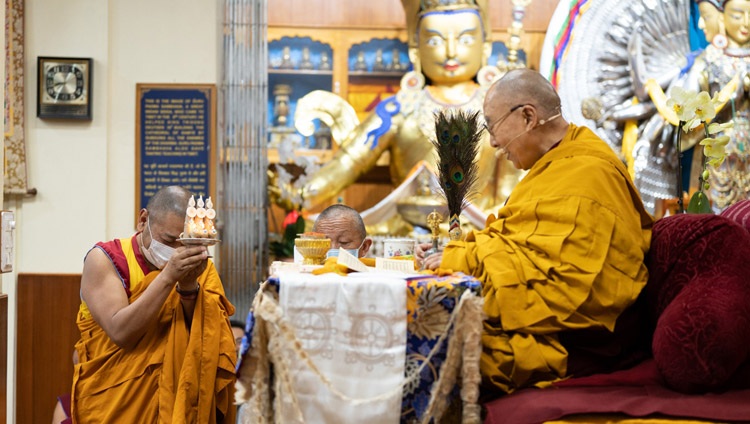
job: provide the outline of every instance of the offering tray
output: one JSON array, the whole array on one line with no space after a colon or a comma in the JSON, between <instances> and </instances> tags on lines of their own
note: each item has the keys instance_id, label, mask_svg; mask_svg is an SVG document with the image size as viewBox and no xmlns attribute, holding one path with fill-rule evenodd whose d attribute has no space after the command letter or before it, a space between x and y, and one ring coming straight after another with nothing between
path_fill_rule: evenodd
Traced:
<instances>
[{"instance_id":1,"label":"offering tray","mask_svg":"<svg viewBox=\"0 0 750 424\"><path fill-rule=\"evenodd\" d=\"M220 242L220 239L206 238L180 238L178 239L183 245L190 246L212 246Z\"/></svg>"}]
</instances>

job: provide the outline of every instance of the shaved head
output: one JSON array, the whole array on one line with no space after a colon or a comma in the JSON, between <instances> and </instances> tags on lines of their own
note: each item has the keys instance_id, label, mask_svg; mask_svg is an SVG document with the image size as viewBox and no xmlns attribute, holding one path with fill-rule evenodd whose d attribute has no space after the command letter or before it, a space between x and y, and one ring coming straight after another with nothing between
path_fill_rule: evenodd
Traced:
<instances>
[{"instance_id":1,"label":"shaved head","mask_svg":"<svg viewBox=\"0 0 750 424\"><path fill-rule=\"evenodd\" d=\"M184 215L190 198L192 194L187 190L179 186L168 186L161 189L151 197L146 207L152 220L159 222L170 214L175 214L179 216Z\"/></svg>"},{"instance_id":2,"label":"shaved head","mask_svg":"<svg viewBox=\"0 0 750 424\"><path fill-rule=\"evenodd\" d=\"M354 209L348 206L340 204L334 204L321 212L313 225L313 231L325 234L331 241L331 249L343 249L348 250L357 257L364 257L372 244L372 240L367 237L365 226L360 214ZM352 251L356 249L356 254Z\"/></svg>"},{"instance_id":3,"label":"shaved head","mask_svg":"<svg viewBox=\"0 0 750 424\"><path fill-rule=\"evenodd\" d=\"M335 204L328 207L320 213L313 227L313 231L318 232L320 227L329 221L346 222L350 230L361 240L367 236L364 223L359 213L354 209L348 206L341 204Z\"/></svg>"},{"instance_id":4,"label":"shaved head","mask_svg":"<svg viewBox=\"0 0 750 424\"><path fill-rule=\"evenodd\" d=\"M516 69L508 72L491 86L485 98L483 106L484 113L490 135L490 145L497 149L496 158L504 154L517 169L530 169L535 163L564 137L570 125L562 118L560 97L549 81L536 71L528 69Z\"/></svg>"},{"instance_id":5,"label":"shaved head","mask_svg":"<svg viewBox=\"0 0 750 424\"><path fill-rule=\"evenodd\" d=\"M560 98L551 83L537 71L523 68L509 71L489 89L485 100L485 104L497 102L499 100L506 104L533 104L544 116L559 113L561 106Z\"/></svg>"}]
</instances>

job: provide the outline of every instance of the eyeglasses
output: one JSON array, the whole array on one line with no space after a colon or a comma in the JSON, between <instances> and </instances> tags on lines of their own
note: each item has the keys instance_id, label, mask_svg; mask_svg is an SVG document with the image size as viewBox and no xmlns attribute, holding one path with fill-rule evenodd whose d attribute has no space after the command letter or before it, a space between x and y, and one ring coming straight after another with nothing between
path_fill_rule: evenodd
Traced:
<instances>
[{"instance_id":1,"label":"eyeglasses","mask_svg":"<svg viewBox=\"0 0 750 424\"><path fill-rule=\"evenodd\" d=\"M484 124L484 128L491 136L493 132L492 129L496 128L496 127L509 117L512 113L522 107L526 106L530 106L532 104L520 104L515 106L514 106L503 116L490 125Z\"/></svg>"}]
</instances>

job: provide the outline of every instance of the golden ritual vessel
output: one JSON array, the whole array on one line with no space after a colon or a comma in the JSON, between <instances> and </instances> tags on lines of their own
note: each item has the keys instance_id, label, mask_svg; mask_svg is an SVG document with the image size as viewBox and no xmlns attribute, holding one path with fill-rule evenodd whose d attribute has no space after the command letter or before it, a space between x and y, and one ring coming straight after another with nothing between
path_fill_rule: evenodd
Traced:
<instances>
[{"instance_id":1,"label":"golden ritual vessel","mask_svg":"<svg viewBox=\"0 0 750 424\"><path fill-rule=\"evenodd\" d=\"M303 257L303 265L322 265L325 260L327 253L331 246L331 240L324 235L319 233L302 233L295 241L295 246Z\"/></svg>"}]
</instances>

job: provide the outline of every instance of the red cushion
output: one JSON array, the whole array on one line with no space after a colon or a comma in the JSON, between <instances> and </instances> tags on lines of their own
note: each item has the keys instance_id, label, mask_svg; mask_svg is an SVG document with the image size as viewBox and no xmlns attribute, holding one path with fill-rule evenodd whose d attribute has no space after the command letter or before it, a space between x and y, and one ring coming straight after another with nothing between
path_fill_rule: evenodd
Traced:
<instances>
[{"instance_id":1,"label":"red cushion","mask_svg":"<svg viewBox=\"0 0 750 424\"><path fill-rule=\"evenodd\" d=\"M687 393L716 390L725 387L731 377L750 357L750 264L750 234L735 222L722 216L683 214L662 219L654 224L651 248L647 259L650 275L645 292L651 315L657 318L652 347L655 361L667 384L675 390Z\"/></svg>"}]
</instances>

